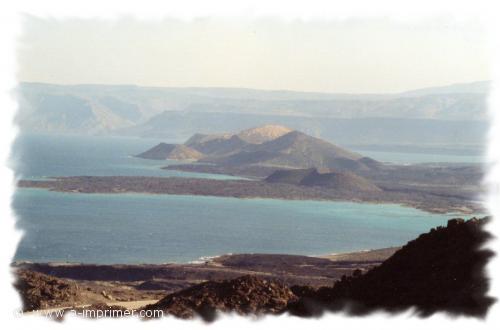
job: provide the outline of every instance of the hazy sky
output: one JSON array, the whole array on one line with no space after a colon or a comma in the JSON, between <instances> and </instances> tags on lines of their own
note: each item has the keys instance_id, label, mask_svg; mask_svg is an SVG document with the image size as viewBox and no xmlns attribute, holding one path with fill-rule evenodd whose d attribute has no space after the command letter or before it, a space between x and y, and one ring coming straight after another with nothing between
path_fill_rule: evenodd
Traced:
<instances>
[{"instance_id":1,"label":"hazy sky","mask_svg":"<svg viewBox=\"0 0 500 330\"><path fill-rule=\"evenodd\" d=\"M24 34L19 42L18 55L19 62L18 75L20 80L68 84L88 83L111 84L133 84L151 86L243 87L265 89L281 89L330 92L395 92L424 87L490 79L485 38L478 22L457 23L446 19L401 24L387 20L317 21L285 21L274 19L238 20L216 19L201 19L189 22L174 20L140 21L128 18L113 21L93 20L60 20L31 18L26 18Z\"/></svg>"}]
</instances>

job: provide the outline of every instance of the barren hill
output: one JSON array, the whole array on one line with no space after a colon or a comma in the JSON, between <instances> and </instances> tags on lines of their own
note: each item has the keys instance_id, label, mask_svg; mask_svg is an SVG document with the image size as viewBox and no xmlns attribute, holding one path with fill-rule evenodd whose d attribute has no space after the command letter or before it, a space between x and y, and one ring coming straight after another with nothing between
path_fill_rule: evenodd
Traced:
<instances>
[{"instance_id":1,"label":"barren hill","mask_svg":"<svg viewBox=\"0 0 500 330\"><path fill-rule=\"evenodd\" d=\"M243 148L249 144L236 135L217 135L213 136L208 135L197 139L194 136L187 141L186 145L198 151L207 155L209 159L212 157L218 157L227 155L239 152Z\"/></svg>"},{"instance_id":2,"label":"barren hill","mask_svg":"<svg viewBox=\"0 0 500 330\"><path fill-rule=\"evenodd\" d=\"M282 183L295 184L307 186L315 186L335 189L340 191L361 192L367 192L372 193L383 192L375 184L364 178L349 171L341 171L331 170L321 173L314 168L312 169L300 170L277 170L264 181L274 183Z\"/></svg>"},{"instance_id":3,"label":"barren hill","mask_svg":"<svg viewBox=\"0 0 500 330\"><path fill-rule=\"evenodd\" d=\"M492 252L478 249L489 235L482 229L485 221L474 218L468 221L457 219L449 220L447 227L438 227L408 243L380 265L364 273L360 270L355 270L352 276L344 276L331 287L294 286L289 289L282 284L253 276L246 276L227 281L209 281L169 295L154 305L149 305L145 309L159 309L178 317L189 318L199 314L206 320L213 320L218 312L236 312L242 314L278 314L288 311L295 315L304 316L318 315L327 310L339 310L348 306L351 313L365 313L381 308L392 311L401 311L415 306L422 315L428 315L440 311L479 316L483 317L494 300L487 296L488 283L483 272L485 264Z\"/></svg>"},{"instance_id":4,"label":"barren hill","mask_svg":"<svg viewBox=\"0 0 500 330\"><path fill-rule=\"evenodd\" d=\"M68 304L79 299L80 293L78 287L74 282L44 274L28 270L18 270L16 274L17 276L17 280L15 284L16 289L20 292L23 303L23 310L34 310L48 308L56 306L62 303Z\"/></svg>"},{"instance_id":5,"label":"barren hill","mask_svg":"<svg viewBox=\"0 0 500 330\"><path fill-rule=\"evenodd\" d=\"M175 160L196 160L201 159L204 155L198 151L194 149L184 145L172 144L160 143L154 147L136 156L136 157L149 159L162 160L170 159Z\"/></svg>"},{"instance_id":6,"label":"barren hill","mask_svg":"<svg viewBox=\"0 0 500 330\"><path fill-rule=\"evenodd\" d=\"M183 318L190 318L196 315L200 315L207 321L213 320L216 316L217 311L227 312L234 311L240 314L279 313L285 309L289 301L296 298L292 291L286 286L278 282L265 280L254 276L247 275L236 279L217 282L213 282L209 281L169 295L164 298L155 304L146 306L145 310L162 310L168 314Z\"/></svg>"},{"instance_id":7,"label":"barren hill","mask_svg":"<svg viewBox=\"0 0 500 330\"><path fill-rule=\"evenodd\" d=\"M197 159L204 163L210 163L219 166L234 167L251 166L291 168L324 168L344 170L367 170L382 165L374 160L342 148L331 143L298 131L293 131L285 127L276 125L264 125L264 126L248 129L235 134L195 134L185 142L181 155L174 159ZM176 148L181 148L177 145L169 145L163 143L139 155L144 158L161 159L172 158L169 153Z\"/></svg>"},{"instance_id":8,"label":"barren hill","mask_svg":"<svg viewBox=\"0 0 500 330\"><path fill-rule=\"evenodd\" d=\"M293 303L289 306L293 313L303 315L317 314L321 310L320 306L333 310L342 308L349 302L353 313L364 313L381 308L397 312L414 306L423 315L428 315L440 310L477 316L484 315L494 300L487 296L488 284L484 273L484 267L492 252L480 248L490 235L482 229L487 219L472 219L468 221L460 219L450 219L446 227L438 227L408 243L380 265L363 274L356 272L350 277L344 277L331 288L322 288L316 291L312 290L305 294L298 303ZM308 291L296 287L294 293Z\"/></svg>"},{"instance_id":9,"label":"barren hill","mask_svg":"<svg viewBox=\"0 0 500 330\"><path fill-rule=\"evenodd\" d=\"M227 133L223 134L195 134L184 143L184 144L210 156L219 156L226 155L240 151L249 144L260 144L280 137L292 131L292 130L283 126L275 125L264 125L264 126L247 129L235 134L231 134Z\"/></svg>"},{"instance_id":10,"label":"barren hill","mask_svg":"<svg viewBox=\"0 0 500 330\"><path fill-rule=\"evenodd\" d=\"M164 298L145 309L161 309L169 315L185 318L201 315L205 320L213 320L218 311L246 314L276 314L287 312L302 316L318 315L327 310L334 311L347 308L349 312L359 314L381 309L396 312L415 307L422 316L441 311L483 317L495 299L488 296L488 281L483 270L493 252L480 248L490 236L483 228L488 218L472 220L450 219L446 227L438 227L408 243L403 247L367 252L350 253L326 259L302 256L253 254L229 255L216 258L204 264L117 265L55 264L24 263L16 265L18 278L16 285L22 296L25 310L89 303L100 301L116 304L134 297ZM123 300L115 301L101 291L113 287L112 293Z\"/></svg>"},{"instance_id":11,"label":"barren hill","mask_svg":"<svg viewBox=\"0 0 500 330\"><path fill-rule=\"evenodd\" d=\"M360 161L363 157L356 153L351 152L326 141L319 139L297 131L293 131L278 138L259 144L250 144L238 152L227 157L211 160L215 163L228 166L254 165L282 167L289 168L309 168L313 167L322 168L332 168L353 170L360 169L368 169L367 165Z\"/></svg>"},{"instance_id":12,"label":"barren hill","mask_svg":"<svg viewBox=\"0 0 500 330\"><path fill-rule=\"evenodd\" d=\"M224 134L206 134L196 133L187 140L184 144L188 146L190 146L198 144L205 143L212 140L219 139L228 139L233 135L228 133Z\"/></svg>"},{"instance_id":13,"label":"barren hill","mask_svg":"<svg viewBox=\"0 0 500 330\"><path fill-rule=\"evenodd\" d=\"M266 182L273 183L283 183L299 185L305 177L317 171L315 168L309 168L307 169L293 169L287 170L289 169L277 170L275 171L265 179Z\"/></svg>"},{"instance_id":14,"label":"barren hill","mask_svg":"<svg viewBox=\"0 0 500 330\"><path fill-rule=\"evenodd\" d=\"M264 125L264 126L252 128L244 130L237 134L238 137L245 141L249 143L256 144L260 144L280 137L292 131L291 129L283 126L277 125Z\"/></svg>"}]
</instances>

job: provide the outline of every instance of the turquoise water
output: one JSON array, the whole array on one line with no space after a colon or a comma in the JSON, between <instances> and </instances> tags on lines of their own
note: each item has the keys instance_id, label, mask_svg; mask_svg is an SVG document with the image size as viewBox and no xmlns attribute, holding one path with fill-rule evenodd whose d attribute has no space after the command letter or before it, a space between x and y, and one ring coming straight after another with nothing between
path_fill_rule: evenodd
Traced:
<instances>
[{"instance_id":1,"label":"turquoise water","mask_svg":"<svg viewBox=\"0 0 500 330\"><path fill-rule=\"evenodd\" d=\"M117 137L83 136L64 136L33 134L21 134L14 143L11 163L18 177L29 179L44 179L51 176L76 176L83 175L108 176L112 175L127 176L169 176L194 177L220 179L240 179L232 176L164 170L160 168L170 164L179 164L179 162L163 160L161 161L136 158L132 156L142 152L161 142L177 143L181 141L165 141L161 140ZM358 151L362 154L383 162L390 162L406 164L411 163L440 162L478 162L482 161L481 157L464 155L445 155L421 153L410 153L371 151Z\"/></svg>"},{"instance_id":2,"label":"turquoise water","mask_svg":"<svg viewBox=\"0 0 500 330\"><path fill-rule=\"evenodd\" d=\"M164 170L160 168L170 164L179 164L179 162L163 160L151 160L132 157L150 148L161 142L176 142L150 139L127 138L121 137L75 136L65 136L33 134L24 134L19 136L13 145L12 165L18 177L28 179L42 179L52 176L78 176L82 175L97 176L168 176L193 177L219 179L239 179L232 176Z\"/></svg>"},{"instance_id":3,"label":"turquoise water","mask_svg":"<svg viewBox=\"0 0 500 330\"><path fill-rule=\"evenodd\" d=\"M33 189L18 189L12 204L18 218L17 226L26 232L16 252L15 260L102 263L153 263L194 261L202 257L233 253L282 253L311 255L379 248L401 245L436 226L445 224L450 215L437 215L397 205L376 205L340 202L294 201L254 199L250 200L214 197L134 194L72 194ZM14 144L13 164L17 177L43 179L51 176L98 175L191 176L227 179L234 177L160 170L168 161L152 161L130 157L155 145L161 141L129 138L23 135ZM382 158L374 157L381 161L390 161ZM420 160L426 158L419 153Z\"/></svg>"},{"instance_id":4,"label":"turquoise water","mask_svg":"<svg viewBox=\"0 0 500 330\"><path fill-rule=\"evenodd\" d=\"M344 202L294 201L256 199L245 199L193 196L130 194L73 194L34 189L18 189L13 206L19 218L18 227L26 231L15 256L15 260L102 263L143 263L188 262L202 257L233 253L280 253L313 255L378 248L401 245L436 226L445 224L450 216L431 214L414 209L395 205L381 205Z\"/></svg>"}]
</instances>

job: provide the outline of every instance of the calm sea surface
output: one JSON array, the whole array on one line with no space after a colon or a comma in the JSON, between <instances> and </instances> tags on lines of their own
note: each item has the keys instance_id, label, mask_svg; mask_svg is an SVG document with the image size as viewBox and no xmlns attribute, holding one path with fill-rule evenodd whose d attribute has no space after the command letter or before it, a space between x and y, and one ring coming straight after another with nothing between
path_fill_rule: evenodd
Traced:
<instances>
[{"instance_id":1,"label":"calm sea surface","mask_svg":"<svg viewBox=\"0 0 500 330\"><path fill-rule=\"evenodd\" d=\"M235 179L235 177L222 175L161 170L161 167L171 164L177 164L181 162L151 160L132 157L162 142L172 142L158 140L116 137L94 137L39 135L30 134L21 136L15 142L13 146L12 165L19 177L27 179L41 179L52 176L78 176L82 175L101 176L181 176L220 179Z\"/></svg>"},{"instance_id":2,"label":"calm sea surface","mask_svg":"<svg viewBox=\"0 0 500 330\"><path fill-rule=\"evenodd\" d=\"M18 217L17 226L25 232L15 256L15 260L102 263L144 263L187 262L210 256L232 253L283 253L313 255L378 248L401 245L433 227L445 224L450 215L437 215L397 205L381 205L338 202L296 201L165 195L131 194L73 194L34 189L17 189L12 206ZM44 178L49 176L92 175L198 176L227 179L231 177L166 171L159 169L167 162L142 160L130 157L161 141L119 138L87 137L55 137L30 135L21 137L15 144L14 165L18 176L26 178Z\"/></svg>"}]
</instances>

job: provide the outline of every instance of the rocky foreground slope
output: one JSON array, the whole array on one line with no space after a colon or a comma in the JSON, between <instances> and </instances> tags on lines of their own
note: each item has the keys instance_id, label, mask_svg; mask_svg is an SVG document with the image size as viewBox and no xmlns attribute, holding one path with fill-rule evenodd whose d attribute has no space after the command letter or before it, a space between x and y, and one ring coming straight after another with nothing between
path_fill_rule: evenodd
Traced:
<instances>
[{"instance_id":1,"label":"rocky foreground slope","mask_svg":"<svg viewBox=\"0 0 500 330\"><path fill-rule=\"evenodd\" d=\"M14 287L20 292L24 310L36 310L49 308L63 304L68 305L78 300L80 295L78 286L73 282L65 280L52 276L27 270L19 270L17 273L17 280Z\"/></svg>"},{"instance_id":2,"label":"rocky foreground slope","mask_svg":"<svg viewBox=\"0 0 500 330\"><path fill-rule=\"evenodd\" d=\"M449 220L447 227L438 227L410 242L383 263L364 274L356 272L351 277L344 277L332 287L315 290L301 289L297 287L294 291L302 293L299 301L293 302L287 307L292 313L300 315L313 315L326 310L337 310L348 306L352 313L365 313L378 309L398 311L413 307L423 316L439 311L478 316L484 316L494 299L487 296L488 283L483 270L492 252L480 248L489 236L483 229L486 218L480 220L474 218L467 221L456 219Z\"/></svg>"},{"instance_id":3,"label":"rocky foreground slope","mask_svg":"<svg viewBox=\"0 0 500 330\"><path fill-rule=\"evenodd\" d=\"M253 276L248 275L236 279L218 282L210 281L200 284L167 296L155 304L149 305L144 308L147 310L162 310L169 315L184 318L190 318L198 315L202 317L206 320L214 320L218 312L235 312L242 315L249 314L274 313L279 313L286 309L288 302L297 299L297 296L285 285L276 281L269 281Z\"/></svg>"},{"instance_id":4,"label":"rocky foreground slope","mask_svg":"<svg viewBox=\"0 0 500 330\"><path fill-rule=\"evenodd\" d=\"M317 316L325 312L345 309L352 314L358 315L380 310L395 312L414 307L419 314L425 316L437 312L483 317L495 300L487 295L489 285L483 269L493 252L479 248L490 236L482 229L487 220L473 218L468 221L452 218L446 227L438 227L410 242L400 249L387 249L364 253L355 253L321 258L281 255L240 255L220 257L201 265L98 265L30 264L17 265L18 281L16 285L22 296L25 310L94 304L92 308L118 306L124 302L158 301L142 308L146 310L163 310L164 314L184 318L201 317L208 321L214 320L219 312L233 312L243 315L256 315L289 313L299 316Z\"/></svg>"},{"instance_id":5,"label":"rocky foreground slope","mask_svg":"<svg viewBox=\"0 0 500 330\"><path fill-rule=\"evenodd\" d=\"M277 254L234 254L221 256L198 263L178 264L146 264L110 265L55 263L40 263L18 262L13 265L17 276L16 286L23 299L24 310L29 311L41 309L98 304L106 304L110 306L129 306L133 304L139 307L146 305L145 301L153 302L163 298L170 293L178 292L208 280L217 281L231 280L250 274L262 280L278 281L289 287L299 285L317 288L330 285L343 276L351 274L355 269L368 270L379 264L395 252L399 247L318 257Z\"/></svg>"},{"instance_id":6,"label":"rocky foreground slope","mask_svg":"<svg viewBox=\"0 0 500 330\"><path fill-rule=\"evenodd\" d=\"M346 308L352 313L358 314L380 309L392 311L401 311L414 306L420 314L427 315L440 311L483 317L494 300L487 296L488 282L484 274L484 267L492 252L478 249L488 236L482 228L487 219L479 220L474 218L466 222L461 219L451 219L446 227L438 227L410 242L379 266L363 274L361 270L355 270L351 276L345 276L332 287L324 287L317 289L306 286L294 286L289 289L278 282L262 280L252 276L247 276L233 280L218 282L208 282L168 295L157 303L146 307L147 310L162 309L168 314L184 318L198 315L207 320L213 319L217 311L224 312L236 312L240 314L273 314L287 312L301 316L318 315L327 310L338 310Z\"/></svg>"}]
</instances>

